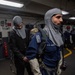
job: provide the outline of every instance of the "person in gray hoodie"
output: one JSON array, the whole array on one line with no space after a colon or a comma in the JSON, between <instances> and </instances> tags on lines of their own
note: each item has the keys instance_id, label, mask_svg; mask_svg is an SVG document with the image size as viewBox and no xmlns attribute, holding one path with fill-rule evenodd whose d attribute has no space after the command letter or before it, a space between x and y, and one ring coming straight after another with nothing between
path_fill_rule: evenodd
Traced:
<instances>
[{"instance_id":1,"label":"person in gray hoodie","mask_svg":"<svg viewBox=\"0 0 75 75\"><path fill-rule=\"evenodd\" d=\"M25 68L26 68L29 75L33 75L32 70L31 72L31 68L29 62L25 61L25 53L28 45L29 37L27 34L25 26L21 17L19 16L15 16L13 19L13 28L11 32L10 31L10 35L9 38L10 36L9 40L9 44L10 48L12 51L14 55L14 61L16 69L16 71L17 75L24 75Z\"/></svg>"},{"instance_id":2,"label":"person in gray hoodie","mask_svg":"<svg viewBox=\"0 0 75 75\"><path fill-rule=\"evenodd\" d=\"M45 27L43 29L45 33L43 34L46 34L47 38L46 39L46 43L45 41L46 45L44 49L44 52L40 58L41 59L41 63L39 63L37 56L38 55L40 43L42 42L42 36L40 31L37 32L32 38L29 44L28 48L26 52L26 57L29 61L30 62L33 69L32 69L34 74L37 75L60 75L61 72L60 67L62 63L62 45L64 44L62 36L61 30L60 26L61 28L61 24L63 21L62 16L62 12L61 10L57 8L55 8L48 10L45 14L44 19L45 23Z\"/></svg>"}]
</instances>

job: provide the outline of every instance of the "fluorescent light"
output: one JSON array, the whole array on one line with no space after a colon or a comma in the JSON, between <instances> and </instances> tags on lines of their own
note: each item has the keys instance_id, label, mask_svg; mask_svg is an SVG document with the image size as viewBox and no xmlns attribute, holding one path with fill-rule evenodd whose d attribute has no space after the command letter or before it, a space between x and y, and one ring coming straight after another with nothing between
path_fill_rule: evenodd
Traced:
<instances>
[{"instance_id":1,"label":"fluorescent light","mask_svg":"<svg viewBox=\"0 0 75 75\"><path fill-rule=\"evenodd\" d=\"M70 17L69 19L75 20L75 17Z\"/></svg>"},{"instance_id":2,"label":"fluorescent light","mask_svg":"<svg viewBox=\"0 0 75 75\"><path fill-rule=\"evenodd\" d=\"M69 14L69 12L63 11L62 10L62 14L65 15Z\"/></svg>"},{"instance_id":3,"label":"fluorescent light","mask_svg":"<svg viewBox=\"0 0 75 75\"><path fill-rule=\"evenodd\" d=\"M8 1L2 0L0 0L0 4L9 6L16 7L20 8L24 6L25 5L20 3Z\"/></svg>"}]
</instances>

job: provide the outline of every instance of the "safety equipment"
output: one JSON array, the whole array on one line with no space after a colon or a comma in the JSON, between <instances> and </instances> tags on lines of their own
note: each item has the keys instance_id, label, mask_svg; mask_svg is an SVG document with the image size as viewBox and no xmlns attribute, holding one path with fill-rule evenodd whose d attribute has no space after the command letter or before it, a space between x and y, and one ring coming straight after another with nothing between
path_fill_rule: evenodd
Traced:
<instances>
[{"instance_id":1,"label":"safety equipment","mask_svg":"<svg viewBox=\"0 0 75 75\"><path fill-rule=\"evenodd\" d=\"M6 57L8 57L8 50L7 43L5 42L3 43L4 55Z\"/></svg>"},{"instance_id":2,"label":"safety equipment","mask_svg":"<svg viewBox=\"0 0 75 75\"><path fill-rule=\"evenodd\" d=\"M34 74L35 75L42 75L42 74L39 67L40 67L40 66L37 59L35 58L30 60L29 61L29 62L32 68L32 70Z\"/></svg>"},{"instance_id":3,"label":"safety equipment","mask_svg":"<svg viewBox=\"0 0 75 75\"><path fill-rule=\"evenodd\" d=\"M70 29L70 26L66 26L66 29Z\"/></svg>"}]
</instances>

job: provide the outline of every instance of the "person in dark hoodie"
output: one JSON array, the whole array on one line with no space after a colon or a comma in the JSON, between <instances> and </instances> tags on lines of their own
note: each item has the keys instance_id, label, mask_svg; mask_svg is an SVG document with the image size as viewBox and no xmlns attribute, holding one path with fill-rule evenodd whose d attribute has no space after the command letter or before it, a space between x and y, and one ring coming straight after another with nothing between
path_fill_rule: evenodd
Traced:
<instances>
[{"instance_id":1,"label":"person in dark hoodie","mask_svg":"<svg viewBox=\"0 0 75 75\"><path fill-rule=\"evenodd\" d=\"M14 24L12 31L11 30L10 35L9 42L10 48L12 51L14 55L14 59L16 70L17 75L24 75L25 68L26 68L29 75L33 75L33 74L31 70L29 62L25 62L24 59L25 61L25 53L27 48L29 36L25 33L27 33L26 30L26 29L21 17L19 16L15 16L13 19L13 26Z\"/></svg>"},{"instance_id":2,"label":"person in dark hoodie","mask_svg":"<svg viewBox=\"0 0 75 75\"><path fill-rule=\"evenodd\" d=\"M70 38L71 34L70 30L70 26L66 26L66 31L64 33L64 37L65 47L70 48L71 48L71 43Z\"/></svg>"},{"instance_id":3,"label":"person in dark hoodie","mask_svg":"<svg viewBox=\"0 0 75 75\"><path fill-rule=\"evenodd\" d=\"M74 25L71 31L72 40L73 46L74 51L75 49L75 27Z\"/></svg>"}]
</instances>

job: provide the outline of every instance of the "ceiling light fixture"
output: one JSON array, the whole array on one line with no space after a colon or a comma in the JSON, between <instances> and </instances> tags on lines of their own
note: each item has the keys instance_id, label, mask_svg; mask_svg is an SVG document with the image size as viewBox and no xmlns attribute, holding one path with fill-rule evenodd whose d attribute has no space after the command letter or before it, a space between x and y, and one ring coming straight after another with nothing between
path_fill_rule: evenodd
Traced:
<instances>
[{"instance_id":1,"label":"ceiling light fixture","mask_svg":"<svg viewBox=\"0 0 75 75\"><path fill-rule=\"evenodd\" d=\"M63 11L62 10L62 14L65 15L69 14L69 12Z\"/></svg>"},{"instance_id":2,"label":"ceiling light fixture","mask_svg":"<svg viewBox=\"0 0 75 75\"><path fill-rule=\"evenodd\" d=\"M3 5L5 5L15 7L22 8L24 5L25 4L14 2L2 0L0 0L0 4Z\"/></svg>"},{"instance_id":3,"label":"ceiling light fixture","mask_svg":"<svg viewBox=\"0 0 75 75\"><path fill-rule=\"evenodd\" d=\"M69 19L75 20L75 17L70 17Z\"/></svg>"}]
</instances>

